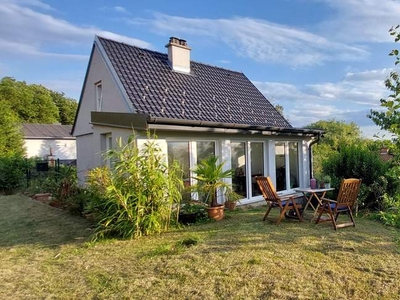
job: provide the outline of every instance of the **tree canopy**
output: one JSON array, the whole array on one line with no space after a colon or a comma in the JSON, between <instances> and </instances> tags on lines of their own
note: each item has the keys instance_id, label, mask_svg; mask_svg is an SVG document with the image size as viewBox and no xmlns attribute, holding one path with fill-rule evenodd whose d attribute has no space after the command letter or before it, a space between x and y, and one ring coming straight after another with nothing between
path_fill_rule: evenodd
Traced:
<instances>
[{"instance_id":1,"label":"tree canopy","mask_svg":"<svg viewBox=\"0 0 400 300\"><path fill-rule=\"evenodd\" d=\"M0 103L6 103L16 116L20 123L41 123L45 124L60 123L65 125L73 123L77 107L77 102L73 99L65 97L63 93L50 90L41 85L33 84L29 85L22 81L18 81L10 77L4 77L0 82Z\"/></svg>"},{"instance_id":2,"label":"tree canopy","mask_svg":"<svg viewBox=\"0 0 400 300\"><path fill-rule=\"evenodd\" d=\"M23 146L23 139L22 134L17 115L13 112L8 103L0 100L0 129L0 156L8 156L12 154L22 155L24 151Z\"/></svg>"},{"instance_id":3,"label":"tree canopy","mask_svg":"<svg viewBox=\"0 0 400 300\"><path fill-rule=\"evenodd\" d=\"M400 131L400 82L399 73L395 70L390 73L389 77L385 81L385 85L387 89L391 92L387 99L380 99L380 106L385 110L371 110L368 116L376 124L382 129L389 131L395 135L395 140L399 143ZM389 34L394 37L394 41L397 43L400 39L399 25L395 26L397 27L393 27L389 30ZM389 53L389 56L393 56L395 59L395 66L397 66L400 62L399 50L395 49Z\"/></svg>"},{"instance_id":4,"label":"tree canopy","mask_svg":"<svg viewBox=\"0 0 400 300\"><path fill-rule=\"evenodd\" d=\"M361 139L361 133L360 129L356 123L354 122L347 123L343 121L329 120L325 121L321 120L314 123L307 125L306 128L315 129L321 129L325 131L323 138L321 140L320 145L325 144L329 146L333 150L338 150L341 142L349 144Z\"/></svg>"},{"instance_id":5,"label":"tree canopy","mask_svg":"<svg viewBox=\"0 0 400 300\"><path fill-rule=\"evenodd\" d=\"M311 129L321 129L325 131L325 132L319 143L313 146L313 167L314 173L316 177L323 175L323 164L325 160L333 154L338 152L342 144L346 144L349 145L358 142L362 139L361 135L361 131L357 124L354 122L347 123L343 121L331 120L326 121L322 120L312 123L304 127Z\"/></svg>"}]
</instances>

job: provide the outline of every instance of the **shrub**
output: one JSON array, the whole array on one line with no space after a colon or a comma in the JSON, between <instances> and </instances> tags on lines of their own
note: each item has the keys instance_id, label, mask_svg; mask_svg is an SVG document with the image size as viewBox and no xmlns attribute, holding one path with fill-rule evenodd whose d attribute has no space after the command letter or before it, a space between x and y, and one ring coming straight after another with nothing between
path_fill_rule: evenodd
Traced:
<instances>
[{"instance_id":1,"label":"shrub","mask_svg":"<svg viewBox=\"0 0 400 300\"><path fill-rule=\"evenodd\" d=\"M323 164L324 174L331 174L333 186L339 186L342 178L361 178L363 186L359 199L362 199L359 203L362 208L378 208L380 204L382 192L381 185L385 184L385 174L388 170L389 164L381 160L377 152L369 150L367 145L359 144L353 144L351 145L341 145L338 152L330 156Z\"/></svg>"},{"instance_id":2,"label":"shrub","mask_svg":"<svg viewBox=\"0 0 400 300\"><path fill-rule=\"evenodd\" d=\"M0 157L0 192L8 194L12 194L14 191L22 186L26 169L26 163L25 159L21 156L17 154L12 154L12 155Z\"/></svg>"},{"instance_id":3,"label":"shrub","mask_svg":"<svg viewBox=\"0 0 400 300\"><path fill-rule=\"evenodd\" d=\"M97 196L92 204L87 205L96 213L97 223L95 239L113 236L125 238L136 238L142 236L161 232L168 229L171 219L174 205L180 204L181 196L181 191L183 187L182 172L179 166L176 162L168 166L162 154L161 150L154 141L149 140L139 149L136 143L136 136L132 135L125 144L119 138L117 149L110 150L106 155L113 163L111 170L103 169L97 169L89 173L88 184L90 190L94 191Z\"/></svg>"},{"instance_id":4,"label":"shrub","mask_svg":"<svg viewBox=\"0 0 400 300\"><path fill-rule=\"evenodd\" d=\"M400 195L390 196L389 197L387 193L382 196L382 210L378 212L371 215L371 218L379 221L386 225L395 227L400 228Z\"/></svg>"}]
</instances>

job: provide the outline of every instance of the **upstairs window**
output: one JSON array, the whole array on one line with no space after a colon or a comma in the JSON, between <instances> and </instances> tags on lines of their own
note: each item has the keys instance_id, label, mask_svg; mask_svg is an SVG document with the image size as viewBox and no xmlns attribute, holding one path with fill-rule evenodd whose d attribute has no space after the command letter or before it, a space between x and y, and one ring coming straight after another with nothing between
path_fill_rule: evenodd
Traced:
<instances>
[{"instance_id":1,"label":"upstairs window","mask_svg":"<svg viewBox=\"0 0 400 300\"><path fill-rule=\"evenodd\" d=\"M95 84L95 88L96 106L96 111L102 111L103 99L102 84L103 83L99 82Z\"/></svg>"}]
</instances>

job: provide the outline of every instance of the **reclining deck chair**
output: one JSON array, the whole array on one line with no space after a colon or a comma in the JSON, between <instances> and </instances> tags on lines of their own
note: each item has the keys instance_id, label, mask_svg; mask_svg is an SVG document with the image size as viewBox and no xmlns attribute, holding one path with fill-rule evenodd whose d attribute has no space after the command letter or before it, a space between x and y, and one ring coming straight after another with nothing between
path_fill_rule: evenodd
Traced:
<instances>
[{"instance_id":1,"label":"reclining deck chair","mask_svg":"<svg viewBox=\"0 0 400 300\"><path fill-rule=\"evenodd\" d=\"M332 222L334 229L351 226L355 227L355 223L354 218L352 213L353 207L357 199L361 184L361 179L349 178L351 179L344 179L341 183L339 192L336 200L326 199L328 198L322 198L322 203L318 210L319 214L316 220L316 223L328 222ZM343 223L337 224L338 215L342 213L346 213L350 217L350 222ZM320 218L324 213L330 216L327 218Z\"/></svg>"},{"instance_id":2,"label":"reclining deck chair","mask_svg":"<svg viewBox=\"0 0 400 300\"><path fill-rule=\"evenodd\" d=\"M284 216L287 211L295 209L296 214L297 218L301 221L303 221L302 215L299 210L302 206L302 205L295 202L296 194L292 194L283 196L278 196L276 192L275 188L270 178L271 177L265 177L259 176L255 178L265 200L268 204L268 208L264 216L263 220L265 221L269 213L273 207L280 207L280 214L278 218L276 223L279 224L281 220Z\"/></svg>"}]
</instances>

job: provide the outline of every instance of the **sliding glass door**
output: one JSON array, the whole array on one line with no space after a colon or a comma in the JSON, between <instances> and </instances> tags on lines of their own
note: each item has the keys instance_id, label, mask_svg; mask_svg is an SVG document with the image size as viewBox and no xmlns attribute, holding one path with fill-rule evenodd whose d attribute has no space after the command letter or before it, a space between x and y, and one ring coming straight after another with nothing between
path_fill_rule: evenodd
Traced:
<instances>
[{"instance_id":1,"label":"sliding glass door","mask_svg":"<svg viewBox=\"0 0 400 300\"><path fill-rule=\"evenodd\" d=\"M294 188L299 186L299 149L298 151L299 143L297 142L275 142L275 156L276 178L276 187L277 191L280 191Z\"/></svg>"},{"instance_id":2,"label":"sliding glass door","mask_svg":"<svg viewBox=\"0 0 400 300\"><path fill-rule=\"evenodd\" d=\"M259 176L263 176L264 174L264 146L263 142L250 142L250 164L251 168L250 173L251 171L251 195L252 197L256 196L261 195L261 191L259 190L258 185L256 181L256 177Z\"/></svg>"},{"instance_id":3,"label":"sliding glass door","mask_svg":"<svg viewBox=\"0 0 400 300\"><path fill-rule=\"evenodd\" d=\"M232 180L233 190L239 194L247 198L247 178L246 173L247 175L246 165L245 142L231 142L231 168L235 170Z\"/></svg>"}]
</instances>

